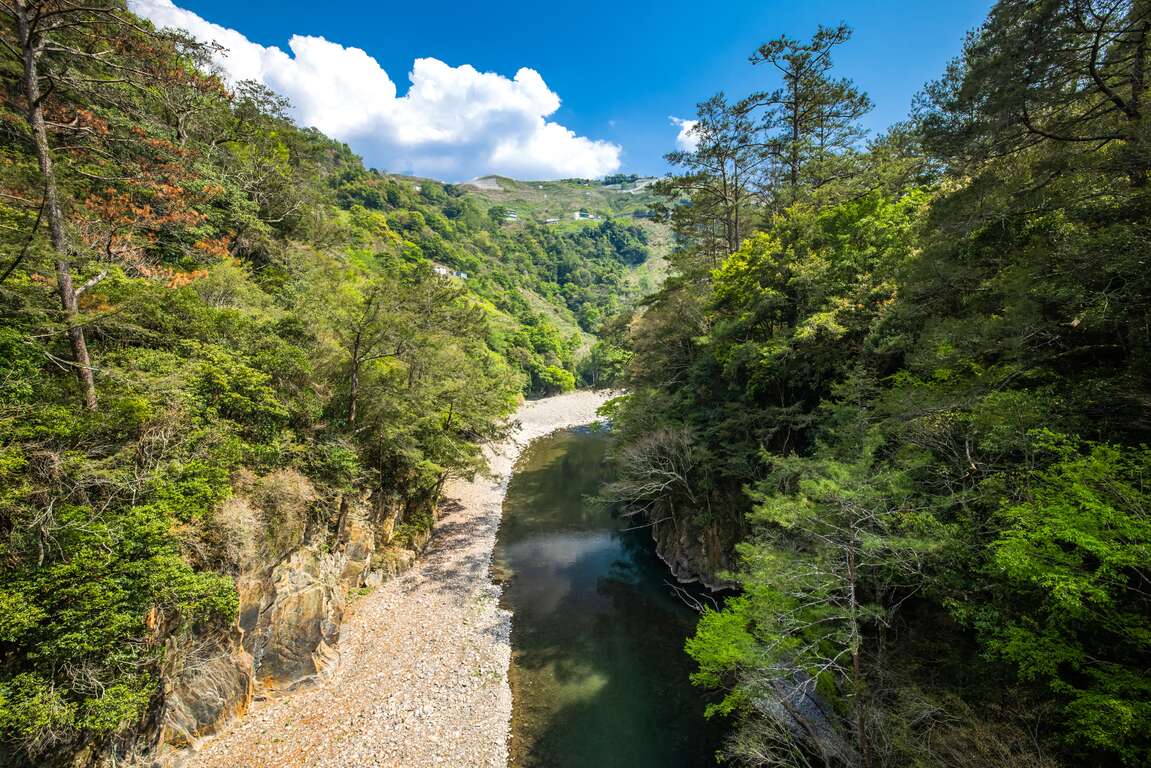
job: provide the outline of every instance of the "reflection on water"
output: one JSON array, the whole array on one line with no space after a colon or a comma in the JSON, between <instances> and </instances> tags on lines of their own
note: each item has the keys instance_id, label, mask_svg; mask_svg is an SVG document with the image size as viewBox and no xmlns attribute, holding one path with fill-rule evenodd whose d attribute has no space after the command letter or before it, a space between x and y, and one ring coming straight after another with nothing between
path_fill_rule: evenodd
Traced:
<instances>
[{"instance_id":1,"label":"reflection on water","mask_svg":"<svg viewBox=\"0 0 1151 768\"><path fill-rule=\"evenodd\" d=\"M511 751L513 768L682 768L715 765L713 734L702 719L703 700L687 681L692 665L683 651L683 642L693 629L696 615L675 598L665 581L671 576L653 553L647 531L624 531L625 524L585 501L606 477L607 436L591 429L564 431L535 442L519 460L509 486L495 557L497 570L505 575L504 602L513 614L511 682L514 700Z\"/></svg>"}]
</instances>

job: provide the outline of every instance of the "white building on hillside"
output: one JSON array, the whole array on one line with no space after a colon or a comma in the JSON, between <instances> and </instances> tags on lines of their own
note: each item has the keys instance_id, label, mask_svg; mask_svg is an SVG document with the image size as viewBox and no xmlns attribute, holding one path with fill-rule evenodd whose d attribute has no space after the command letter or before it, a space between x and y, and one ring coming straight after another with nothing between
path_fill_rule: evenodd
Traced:
<instances>
[{"instance_id":1,"label":"white building on hillside","mask_svg":"<svg viewBox=\"0 0 1151 768\"><path fill-rule=\"evenodd\" d=\"M447 266L433 262L433 272L438 275L445 277L454 277L462 280L466 280L468 276L466 272L454 270Z\"/></svg>"}]
</instances>

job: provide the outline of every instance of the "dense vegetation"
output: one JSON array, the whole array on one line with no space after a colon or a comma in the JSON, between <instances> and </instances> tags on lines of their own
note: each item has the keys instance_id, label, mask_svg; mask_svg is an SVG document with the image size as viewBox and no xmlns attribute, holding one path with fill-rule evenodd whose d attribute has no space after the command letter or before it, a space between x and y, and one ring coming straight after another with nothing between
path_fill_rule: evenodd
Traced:
<instances>
[{"instance_id":1,"label":"dense vegetation","mask_svg":"<svg viewBox=\"0 0 1151 768\"><path fill-rule=\"evenodd\" d=\"M489 300L503 312L529 325L541 323L516 289L526 289L571 312L583 330L593 332L623 306L627 293L625 282L626 268L641 264L648 258L648 235L638 226L611 219L565 228L550 227L530 220L519 223L505 223L507 208L468 194L465 187L423 180L417 182L365 172L355 160L353 167L341 172L335 187L336 198L345 209L382 212L388 227L417 249L419 255L466 274L470 290Z\"/></svg>"},{"instance_id":2,"label":"dense vegetation","mask_svg":"<svg viewBox=\"0 0 1151 768\"><path fill-rule=\"evenodd\" d=\"M232 621L236 609L237 535L218 512L238 483L290 473L307 481L307 531L334 530L346 495L394 499L409 511L397 527L397 540L430 523L429 510L447 474L480 470L479 441L496 436L521 393L546 393L574 387L580 337L560 332L547 315L575 317L584 330L594 330L623 304L625 270L648 255L644 231L612 220L557 232L535 225L510 225L488 215L489 204L452 185L384 176L365 169L347 147L290 123L280 98L250 83L229 89L207 68L206 52L190 40L153 30L118 3L5 2L0 55L0 503L0 761L38 762L94 746L139 722L155 701L165 638Z\"/></svg>"},{"instance_id":3,"label":"dense vegetation","mask_svg":"<svg viewBox=\"0 0 1151 768\"><path fill-rule=\"evenodd\" d=\"M624 376L631 393L612 407L621 441L617 454L624 476L607 495L651 520L738 542L738 591L721 610L706 611L687 649L700 665L696 681L719 692L712 710L732 717L725 756L740 765L1009 766L1151 765L1151 541L1149 424L1151 133L1146 96L1151 6L1141 0L1001 0L944 76L926 90L909 122L867 142L857 122L871 104L852 82L833 75L832 54L851 37L847 27L822 29L808 42L779 37L752 57L780 77L780 87L730 103L722 94L700 105L697 150L668 156L684 171L662 183L666 193L691 199L669 213L680 239L671 279L637 318L629 338L634 357Z\"/></svg>"},{"instance_id":4,"label":"dense vegetation","mask_svg":"<svg viewBox=\"0 0 1151 768\"><path fill-rule=\"evenodd\" d=\"M751 60L780 78L779 87L731 101L721 94L699 105L698 148L668 156L683 171L658 185L669 204L649 212L646 196L615 202L603 213L662 215L677 233L672 276L632 317L630 270L649 258L655 223L614 220L552 223L508 216L512 203L550 217L633 176L509 187L493 193L366 170L348 148L290 122L278 97L249 83L226 88L193 41L153 30L114 1L16 0L2 7L0 121L0 758L34 763L103 744L144 718L155 701L166 638L233 621L239 563L222 505L238 489L288 471L308 482L307 530L335 529L343 499L370 491L406 509L396 535L416 538L446 475L480 470L477 441L495 436L518 397L621 378L631 392L613 405L621 477L606 494L631 512L737 550L736 594L702 618L688 649L732 730L723 754L737 765L988 766L1149 765L1151 749L1151 534L1149 193L1148 50L1151 8L1145 0L1002 0L906 123L868 141L858 124L871 102L851 81L833 75L832 56L851 36L844 26L765 43Z\"/></svg>"}]
</instances>

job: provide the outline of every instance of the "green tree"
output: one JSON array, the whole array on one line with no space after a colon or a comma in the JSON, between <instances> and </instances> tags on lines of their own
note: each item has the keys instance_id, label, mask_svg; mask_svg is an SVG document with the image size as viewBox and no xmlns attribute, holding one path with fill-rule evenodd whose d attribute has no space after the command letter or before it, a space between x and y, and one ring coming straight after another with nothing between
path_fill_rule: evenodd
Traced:
<instances>
[{"instance_id":1,"label":"green tree","mask_svg":"<svg viewBox=\"0 0 1151 768\"><path fill-rule=\"evenodd\" d=\"M762 111L763 152L772 160L771 187L782 186L785 192L782 198L784 205L796 202L803 190L818 190L850 173L851 165L844 161L858 146L864 134L858 122L872 107L871 100L849 80L831 78L832 50L850 40L853 31L843 24L833 28L820 26L811 39L805 42L782 36L762 45L751 59L753 64L770 64L783 79L783 86L772 91L755 93L743 101L743 109Z\"/></svg>"},{"instance_id":2,"label":"green tree","mask_svg":"<svg viewBox=\"0 0 1151 768\"><path fill-rule=\"evenodd\" d=\"M83 185L100 175L79 166L106 163L109 158L140 173L145 184L151 149L125 122L107 120L101 113L108 104L121 113L134 109L137 101L127 94L133 89L163 89L172 77L161 69L127 59L122 52L129 47L152 47L158 44L131 19L118 2L77 3L64 0L15 0L2 6L5 23L3 39L8 52L20 61L22 110L38 172L38 211L31 234L45 220L53 255L56 289L63 312L63 328L68 338L72 360L68 362L78 380L85 409L97 409L97 391L78 298L106 275L108 270L98 271L77 287L75 273L100 257L133 259L120 250L112 233L98 245L73 229L79 217L68 209L68 195L76 183ZM120 210L114 195L108 196L102 218L116 218ZM72 123L46 119L46 112L70 115ZM54 144L66 144L68 152L60 158ZM191 53L197 48L184 41Z\"/></svg>"},{"instance_id":3,"label":"green tree","mask_svg":"<svg viewBox=\"0 0 1151 768\"><path fill-rule=\"evenodd\" d=\"M699 251L713 269L728 254L735 251L754 224L753 207L757 200L756 187L760 168L765 161L753 119L745 106L729 104L722 92L698 105L696 123L690 132L696 148L673 151L665 157L670 164L684 168L685 173L660 182L656 190L676 204L683 197L686 205L674 205L671 216L676 232L691 249Z\"/></svg>"},{"instance_id":4,"label":"green tree","mask_svg":"<svg viewBox=\"0 0 1151 768\"><path fill-rule=\"evenodd\" d=\"M821 442L810 457L769 455L772 473L749 492L756 505L748 516L754 534L740 545L742 597L718 615L704 613L697 633L686 648L701 666L694 679L699 684L728 689L719 711L733 711L755 723L743 736L729 741L736 758L759 751L762 765L784 765L807 748L821 751L824 765L844 760L870 766L878 763L870 741L881 716L870 711L868 648L894 613L886 598L918 578L923 555L934 547L926 533L932 526L909 505L912 487L903 471L886 468L877 456L885 440L879 428L871 424L865 404L873 397L863 378L855 374L837 392L838 402L825 407L828 442ZM764 708L757 703L774 697L796 705L813 695L843 703L844 729L854 734L855 754L848 754L832 739L802 739L783 708L770 726L762 722ZM732 630L746 633L736 654L716 651L729 646Z\"/></svg>"},{"instance_id":5,"label":"green tree","mask_svg":"<svg viewBox=\"0 0 1151 768\"><path fill-rule=\"evenodd\" d=\"M1044 682L1065 706L1068 740L1117 754L1128 764L1139 765L1151 747L1144 724L1151 719L1151 680L1138 672L1151 640L1151 603L1144 588L1148 579L1143 567L1151 560L1151 497L1145 484L1151 470L1151 452L1144 448L1124 448L1107 444L1084 444L1053 432L1035 434L1037 467L1025 476L1026 492L1000 509L1004 524L993 545L988 569L1006 588L977 620L991 650L1017 666L1024 678Z\"/></svg>"},{"instance_id":6,"label":"green tree","mask_svg":"<svg viewBox=\"0 0 1151 768\"><path fill-rule=\"evenodd\" d=\"M947 76L928 89L921 114L932 149L946 157L977 163L1048 145L1059 146L1059 155L1048 157L1046 173L1053 174L1077 158L1097 167L1122 173L1133 186L1145 186L1151 157L1146 148L1147 107L1145 103L1151 23L1151 6L1142 0L1043 0L1039 2L1005 0L996 4L980 31L968 41L962 58L951 65Z\"/></svg>"}]
</instances>

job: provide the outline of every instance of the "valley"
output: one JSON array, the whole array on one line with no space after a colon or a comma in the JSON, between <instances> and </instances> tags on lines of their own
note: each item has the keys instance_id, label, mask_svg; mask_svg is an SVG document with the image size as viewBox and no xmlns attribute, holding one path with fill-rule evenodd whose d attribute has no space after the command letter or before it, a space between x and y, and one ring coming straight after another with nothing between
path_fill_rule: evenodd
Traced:
<instances>
[{"instance_id":1,"label":"valley","mask_svg":"<svg viewBox=\"0 0 1151 768\"><path fill-rule=\"evenodd\" d=\"M920 7L888 0L848 6L861 26L829 22L813 4L771 2L525 11L469 4L335 7L143 0L0 0L0 766L16 768L639 768L1146 768L1151 762L1151 299L1150 2L1146 0L974 0ZM566 98L520 58L539 60ZM453 64L410 46L446 47Z\"/></svg>"}]
</instances>

